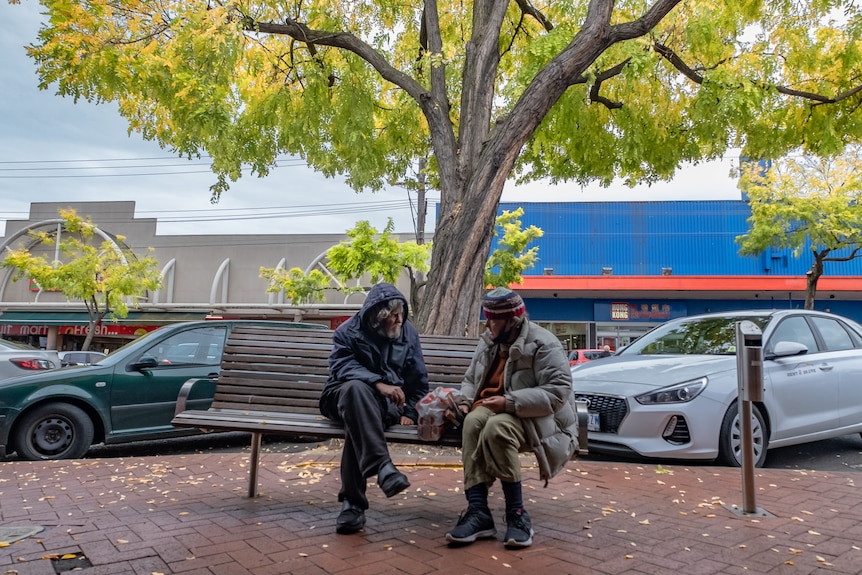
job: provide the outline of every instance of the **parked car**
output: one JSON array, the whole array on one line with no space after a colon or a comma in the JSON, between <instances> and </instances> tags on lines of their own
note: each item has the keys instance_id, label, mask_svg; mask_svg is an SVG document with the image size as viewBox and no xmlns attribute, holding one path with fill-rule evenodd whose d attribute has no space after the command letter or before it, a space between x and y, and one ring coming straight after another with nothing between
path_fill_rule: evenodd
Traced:
<instances>
[{"instance_id":1,"label":"parked car","mask_svg":"<svg viewBox=\"0 0 862 575\"><path fill-rule=\"evenodd\" d=\"M673 320L655 328L612 357L572 368L574 396L589 403L589 447L591 451L658 458L685 459L713 459L737 467L741 460L736 347L736 323L748 319L762 330L763 402L752 402L752 430L756 466L763 465L768 449L862 432L862 327L855 321L831 314L804 310L766 310L708 314Z\"/></svg>"},{"instance_id":2,"label":"parked car","mask_svg":"<svg viewBox=\"0 0 862 575\"><path fill-rule=\"evenodd\" d=\"M234 326L252 324L272 325L271 321L213 320L174 324L159 328L114 351L94 365L65 367L32 375L0 381L0 458L15 451L19 458L27 460L70 459L82 457L94 443L112 444L140 440L148 440L200 433L196 430L174 428L171 423L178 394L183 383L191 378L213 379L209 385L196 385L188 403L190 408L208 408L212 400L222 351L228 334ZM324 329L319 324L279 323L312 329Z\"/></svg>"},{"instance_id":3,"label":"parked car","mask_svg":"<svg viewBox=\"0 0 862 575\"><path fill-rule=\"evenodd\" d=\"M28 345L3 339L0 339L0 380L30 373L58 368L62 365L57 352L50 350L41 350Z\"/></svg>"},{"instance_id":4,"label":"parked car","mask_svg":"<svg viewBox=\"0 0 862 575\"><path fill-rule=\"evenodd\" d=\"M61 351L59 355L62 366L77 365L90 365L98 361L106 356L106 354L98 351Z\"/></svg>"},{"instance_id":5,"label":"parked car","mask_svg":"<svg viewBox=\"0 0 862 575\"><path fill-rule=\"evenodd\" d=\"M572 366L587 362L588 361L611 356L612 352L602 349L578 349L574 350L570 350L568 356L569 362Z\"/></svg>"}]
</instances>

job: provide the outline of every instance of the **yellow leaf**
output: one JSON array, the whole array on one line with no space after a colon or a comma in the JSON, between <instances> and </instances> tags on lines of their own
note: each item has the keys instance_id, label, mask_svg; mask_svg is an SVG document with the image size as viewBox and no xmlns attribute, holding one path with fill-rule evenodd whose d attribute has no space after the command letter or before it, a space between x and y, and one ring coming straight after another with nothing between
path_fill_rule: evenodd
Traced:
<instances>
[{"instance_id":1,"label":"yellow leaf","mask_svg":"<svg viewBox=\"0 0 862 575\"><path fill-rule=\"evenodd\" d=\"M8 542L4 541L0 541L0 548L4 548L9 546L11 544Z\"/></svg>"},{"instance_id":2,"label":"yellow leaf","mask_svg":"<svg viewBox=\"0 0 862 575\"><path fill-rule=\"evenodd\" d=\"M65 554L61 556L60 559L74 559L76 556L76 554Z\"/></svg>"},{"instance_id":3,"label":"yellow leaf","mask_svg":"<svg viewBox=\"0 0 862 575\"><path fill-rule=\"evenodd\" d=\"M809 529L808 534L819 536L820 535L822 534L816 531L810 530Z\"/></svg>"},{"instance_id":4,"label":"yellow leaf","mask_svg":"<svg viewBox=\"0 0 862 575\"><path fill-rule=\"evenodd\" d=\"M628 555L625 555L625 559L633 559L634 556L630 554L626 554Z\"/></svg>"},{"instance_id":5,"label":"yellow leaf","mask_svg":"<svg viewBox=\"0 0 862 575\"><path fill-rule=\"evenodd\" d=\"M646 519L641 521L640 520L639 524L644 525L650 525L650 523L648 519Z\"/></svg>"}]
</instances>

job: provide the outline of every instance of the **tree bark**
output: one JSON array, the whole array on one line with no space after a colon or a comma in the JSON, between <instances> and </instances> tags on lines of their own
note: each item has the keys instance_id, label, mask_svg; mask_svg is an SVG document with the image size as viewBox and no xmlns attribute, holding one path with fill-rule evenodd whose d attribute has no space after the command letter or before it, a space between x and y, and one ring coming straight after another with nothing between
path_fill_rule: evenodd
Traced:
<instances>
[{"instance_id":1,"label":"tree bark","mask_svg":"<svg viewBox=\"0 0 862 575\"><path fill-rule=\"evenodd\" d=\"M826 253L818 253L814 251L814 261L811 268L806 274L806 292L805 296L804 309L809 310L813 310L818 280L823 274L823 260L826 256Z\"/></svg>"}]
</instances>

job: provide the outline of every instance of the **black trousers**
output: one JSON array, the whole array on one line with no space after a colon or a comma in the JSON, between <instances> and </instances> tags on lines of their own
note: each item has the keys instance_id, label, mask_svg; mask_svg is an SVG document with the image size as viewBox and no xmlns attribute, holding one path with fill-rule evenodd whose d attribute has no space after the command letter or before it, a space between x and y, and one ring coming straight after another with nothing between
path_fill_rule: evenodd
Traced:
<instances>
[{"instance_id":1,"label":"black trousers","mask_svg":"<svg viewBox=\"0 0 862 575\"><path fill-rule=\"evenodd\" d=\"M366 494L367 478L376 474L381 466L391 460L383 430L391 423L392 412L388 400L378 394L374 388L361 381L351 380L336 386L328 386L321 397L320 404L321 412L327 417L342 424L345 432L345 442L341 460L340 472L342 485L338 497L339 502L346 500L366 510L369 506Z\"/></svg>"}]
</instances>

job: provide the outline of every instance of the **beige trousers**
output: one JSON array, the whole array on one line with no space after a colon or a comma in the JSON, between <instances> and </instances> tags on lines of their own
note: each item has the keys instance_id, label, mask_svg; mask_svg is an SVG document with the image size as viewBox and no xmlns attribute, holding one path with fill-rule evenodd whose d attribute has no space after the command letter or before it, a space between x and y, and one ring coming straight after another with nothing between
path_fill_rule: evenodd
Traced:
<instances>
[{"instance_id":1,"label":"beige trousers","mask_svg":"<svg viewBox=\"0 0 862 575\"><path fill-rule=\"evenodd\" d=\"M521 482L521 474L519 453L528 449L522 424L518 417L507 413L497 414L486 408L480 406L471 411L465 418L462 429L462 457L464 468L464 490L482 483L491 484L496 479L508 482Z\"/></svg>"}]
</instances>

